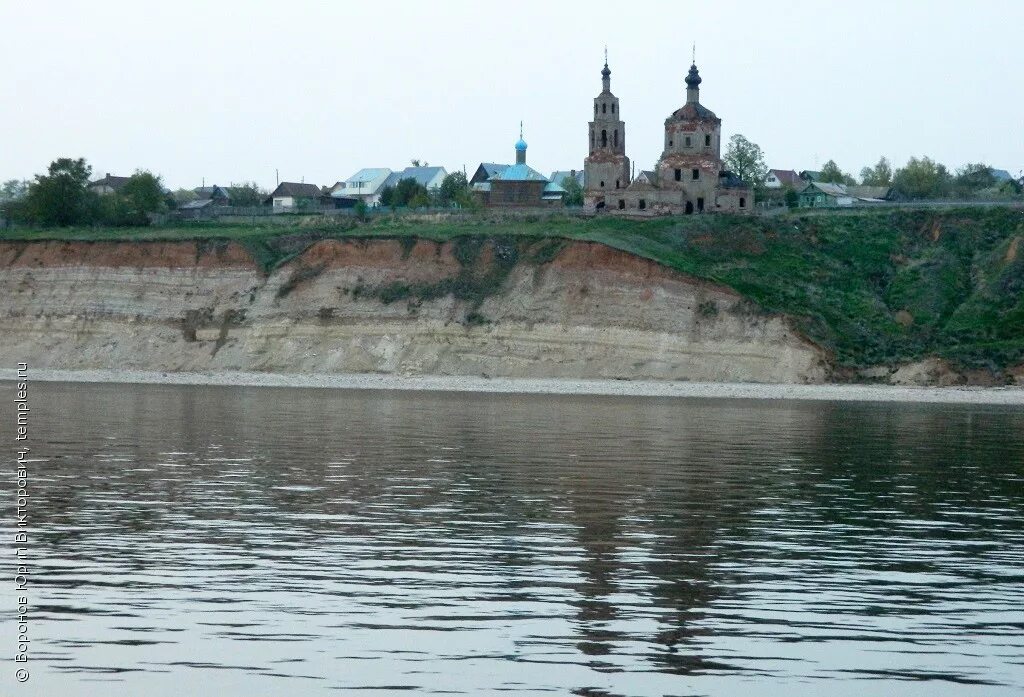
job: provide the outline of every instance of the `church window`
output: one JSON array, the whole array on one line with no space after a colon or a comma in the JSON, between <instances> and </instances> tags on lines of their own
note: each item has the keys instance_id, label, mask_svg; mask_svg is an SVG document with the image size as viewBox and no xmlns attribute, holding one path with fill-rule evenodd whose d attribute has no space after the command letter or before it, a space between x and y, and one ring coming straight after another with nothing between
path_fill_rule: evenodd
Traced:
<instances>
[{"instance_id":1,"label":"church window","mask_svg":"<svg viewBox=\"0 0 1024 697\"><path fill-rule=\"evenodd\" d=\"M592 131L591 129L590 136L591 149L593 149L595 142L595 137L593 129Z\"/></svg>"},{"instance_id":2,"label":"church window","mask_svg":"<svg viewBox=\"0 0 1024 697\"><path fill-rule=\"evenodd\" d=\"M606 182L602 181L600 183L600 188L604 188L605 187L605 183Z\"/></svg>"},{"instance_id":3,"label":"church window","mask_svg":"<svg viewBox=\"0 0 1024 697\"><path fill-rule=\"evenodd\" d=\"M614 114L616 111L616 106L613 102L612 107L612 113Z\"/></svg>"},{"instance_id":4,"label":"church window","mask_svg":"<svg viewBox=\"0 0 1024 697\"><path fill-rule=\"evenodd\" d=\"M621 210L625 210L625 200L621 199L620 199L618 204L618 208Z\"/></svg>"},{"instance_id":5,"label":"church window","mask_svg":"<svg viewBox=\"0 0 1024 697\"><path fill-rule=\"evenodd\" d=\"M685 139L685 146L687 147L691 147L692 143L691 137L687 136Z\"/></svg>"},{"instance_id":6,"label":"church window","mask_svg":"<svg viewBox=\"0 0 1024 697\"><path fill-rule=\"evenodd\" d=\"M706 135L705 138L705 145L706 147L710 147L712 143L711 142L711 135Z\"/></svg>"},{"instance_id":7,"label":"church window","mask_svg":"<svg viewBox=\"0 0 1024 697\"><path fill-rule=\"evenodd\" d=\"M746 203L746 199L742 196L739 201L739 204L740 208L745 208Z\"/></svg>"},{"instance_id":8,"label":"church window","mask_svg":"<svg viewBox=\"0 0 1024 697\"><path fill-rule=\"evenodd\" d=\"M669 141L669 146L671 147L675 144L671 138Z\"/></svg>"},{"instance_id":9,"label":"church window","mask_svg":"<svg viewBox=\"0 0 1024 697\"><path fill-rule=\"evenodd\" d=\"M614 132L614 144L616 147L619 145L618 132L617 128Z\"/></svg>"},{"instance_id":10,"label":"church window","mask_svg":"<svg viewBox=\"0 0 1024 697\"><path fill-rule=\"evenodd\" d=\"M698 211L703 211L704 209L705 201L703 197L697 199L697 207Z\"/></svg>"},{"instance_id":11,"label":"church window","mask_svg":"<svg viewBox=\"0 0 1024 697\"><path fill-rule=\"evenodd\" d=\"M603 129L602 131L601 142L601 147L607 147L608 143L607 131Z\"/></svg>"},{"instance_id":12,"label":"church window","mask_svg":"<svg viewBox=\"0 0 1024 697\"><path fill-rule=\"evenodd\" d=\"M638 207L642 210L646 209L646 200L644 199L639 199Z\"/></svg>"},{"instance_id":13,"label":"church window","mask_svg":"<svg viewBox=\"0 0 1024 697\"><path fill-rule=\"evenodd\" d=\"M607 104L605 103L606 104L602 104L602 113L607 113Z\"/></svg>"},{"instance_id":14,"label":"church window","mask_svg":"<svg viewBox=\"0 0 1024 697\"><path fill-rule=\"evenodd\" d=\"M617 189L621 188L620 187L620 180L616 180L615 187Z\"/></svg>"},{"instance_id":15,"label":"church window","mask_svg":"<svg viewBox=\"0 0 1024 697\"><path fill-rule=\"evenodd\" d=\"M682 174L682 170L680 169L675 169L674 172L675 180L677 181L681 181Z\"/></svg>"},{"instance_id":16,"label":"church window","mask_svg":"<svg viewBox=\"0 0 1024 697\"><path fill-rule=\"evenodd\" d=\"M700 170L696 168L695 167L692 171L692 179L696 181L697 180L699 180L700 174Z\"/></svg>"},{"instance_id":17,"label":"church window","mask_svg":"<svg viewBox=\"0 0 1024 697\"><path fill-rule=\"evenodd\" d=\"M595 117L598 113L598 106L595 102L594 109L594 111Z\"/></svg>"}]
</instances>

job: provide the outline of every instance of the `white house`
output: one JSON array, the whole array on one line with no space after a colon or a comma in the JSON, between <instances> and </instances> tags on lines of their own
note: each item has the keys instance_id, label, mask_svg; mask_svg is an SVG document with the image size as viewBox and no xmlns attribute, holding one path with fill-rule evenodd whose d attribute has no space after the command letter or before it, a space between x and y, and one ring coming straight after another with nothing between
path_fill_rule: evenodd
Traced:
<instances>
[{"instance_id":1,"label":"white house","mask_svg":"<svg viewBox=\"0 0 1024 697\"><path fill-rule=\"evenodd\" d=\"M335 198L348 198L360 200L370 206L376 205L379 201L381 192L393 170L386 168L365 168L360 170L332 190L331 196Z\"/></svg>"},{"instance_id":2,"label":"white house","mask_svg":"<svg viewBox=\"0 0 1024 697\"><path fill-rule=\"evenodd\" d=\"M293 209L305 205L317 204L322 193L320 187L314 184L310 184L290 182L281 182L268 198L275 210Z\"/></svg>"}]
</instances>

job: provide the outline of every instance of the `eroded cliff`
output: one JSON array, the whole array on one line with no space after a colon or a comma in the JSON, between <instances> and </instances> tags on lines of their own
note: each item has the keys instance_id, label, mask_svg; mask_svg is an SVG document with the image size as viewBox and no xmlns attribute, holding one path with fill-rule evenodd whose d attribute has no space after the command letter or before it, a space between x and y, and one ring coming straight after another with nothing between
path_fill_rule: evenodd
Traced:
<instances>
[{"instance_id":1,"label":"eroded cliff","mask_svg":"<svg viewBox=\"0 0 1024 697\"><path fill-rule=\"evenodd\" d=\"M408 240L322 240L267 275L241 245L227 242L0 242L0 284L2 288L0 358L7 365L26 360L38 368L114 368L175 371L236 370L319 373L370 373L779 382L822 382L827 374L823 352L791 329L785 318L766 314L728 289L683 275L647 260L598 244L533 238L494 240L475 238L442 243Z\"/></svg>"}]
</instances>

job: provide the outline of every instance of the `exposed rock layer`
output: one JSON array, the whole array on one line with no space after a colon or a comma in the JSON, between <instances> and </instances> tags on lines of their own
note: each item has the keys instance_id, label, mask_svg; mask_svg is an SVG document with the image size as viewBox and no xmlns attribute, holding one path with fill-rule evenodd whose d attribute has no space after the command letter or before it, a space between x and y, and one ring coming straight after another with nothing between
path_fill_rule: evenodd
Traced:
<instances>
[{"instance_id":1,"label":"exposed rock layer","mask_svg":"<svg viewBox=\"0 0 1024 697\"><path fill-rule=\"evenodd\" d=\"M459 255L456 243L323 240L267 276L241 245L224 243L94 243L0 242L0 322L0 357L6 366L23 360L39 368L77 369L96 368L156 370L245 370L316 373L378 373L777 382L822 382L827 375L823 352L790 329L784 318L764 314L728 289L681 275L653 262L594 243L567 243L549 258L530 252L531 243L519 242L513 260L501 266L501 245L488 242L471 261Z\"/></svg>"}]
</instances>

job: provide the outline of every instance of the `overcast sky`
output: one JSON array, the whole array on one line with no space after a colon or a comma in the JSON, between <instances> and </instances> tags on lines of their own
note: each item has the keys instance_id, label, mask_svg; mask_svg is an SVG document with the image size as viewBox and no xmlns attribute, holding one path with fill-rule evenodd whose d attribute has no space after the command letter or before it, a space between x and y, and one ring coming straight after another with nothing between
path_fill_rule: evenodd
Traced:
<instances>
[{"instance_id":1,"label":"overcast sky","mask_svg":"<svg viewBox=\"0 0 1024 697\"><path fill-rule=\"evenodd\" d=\"M854 175L884 154L900 165L911 155L929 155L953 168L979 160L1018 173L1024 166L1024 0L747 1L583 2L560 0L392 2L189 2L64 2L0 0L0 180L31 177L58 156L86 157L98 176L150 169L173 188L254 180L269 188L279 179L330 184L364 167L402 168L413 158L471 172L480 161L513 162L520 120L524 121L529 164L547 175L554 169L582 168L593 98L599 91L603 47L608 44L613 91L621 100L628 154L638 169L651 167L661 152L664 119L685 101L683 81L695 41L704 103L723 119L723 138L739 132L762 146L770 167L808 170L832 158Z\"/></svg>"}]
</instances>

